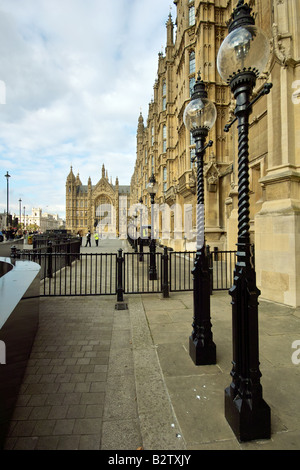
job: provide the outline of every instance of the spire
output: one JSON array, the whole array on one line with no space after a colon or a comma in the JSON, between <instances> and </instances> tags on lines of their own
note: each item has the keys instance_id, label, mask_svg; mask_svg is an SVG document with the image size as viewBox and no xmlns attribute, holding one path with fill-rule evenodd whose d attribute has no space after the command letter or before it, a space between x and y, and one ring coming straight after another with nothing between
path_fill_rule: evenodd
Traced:
<instances>
[{"instance_id":1,"label":"spire","mask_svg":"<svg viewBox=\"0 0 300 470\"><path fill-rule=\"evenodd\" d=\"M102 168L102 178L105 178L105 167L103 163Z\"/></svg>"},{"instance_id":2,"label":"spire","mask_svg":"<svg viewBox=\"0 0 300 470\"><path fill-rule=\"evenodd\" d=\"M166 24L167 30L167 36L166 53L167 59L168 61L172 59L172 53L174 45L174 25L172 19L171 13L170 11L168 20Z\"/></svg>"},{"instance_id":3,"label":"spire","mask_svg":"<svg viewBox=\"0 0 300 470\"><path fill-rule=\"evenodd\" d=\"M166 24L167 28L167 45L173 45L173 38L174 24L173 24L171 12L169 14L168 20Z\"/></svg>"},{"instance_id":4,"label":"spire","mask_svg":"<svg viewBox=\"0 0 300 470\"><path fill-rule=\"evenodd\" d=\"M142 114L142 112L140 112L140 115L138 121L138 130L139 132L143 132L144 130L144 120Z\"/></svg>"},{"instance_id":5,"label":"spire","mask_svg":"<svg viewBox=\"0 0 300 470\"><path fill-rule=\"evenodd\" d=\"M79 174L78 172L76 179L76 185L81 186L82 184L81 180L80 179Z\"/></svg>"},{"instance_id":6,"label":"spire","mask_svg":"<svg viewBox=\"0 0 300 470\"><path fill-rule=\"evenodd\" d=\"M70 168L70 172L67 178L68 183L69 182L73 182L71 183L75 182L75 177L73 172L72 165Z\"/></svg>"}]
</instances>

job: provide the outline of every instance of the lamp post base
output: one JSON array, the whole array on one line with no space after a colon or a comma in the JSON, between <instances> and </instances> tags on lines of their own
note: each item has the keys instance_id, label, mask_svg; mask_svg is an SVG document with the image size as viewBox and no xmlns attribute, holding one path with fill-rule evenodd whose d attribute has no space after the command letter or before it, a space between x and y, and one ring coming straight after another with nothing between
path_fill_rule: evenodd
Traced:
<instances>
[{"instance_id":1,"label":"lamp post base","mask_svg":"<svg viewBox=\"0 0 300 470\"><path fill-rule=\"evenodd\" d=\"M216 346L214 342L210 342L209 344L203 344L201 340L197 339L198 338L193 339L193 336L189 336L189 353L191 358L196 366L207 365L212 365L216 364Z\"/></svg>"},{"instance_id":2,"label":"lamp post base","mask_svg":"<svg viewBox=\"0 0 300 470\"><path fill-rule=\"evenodd\" d=\"M209 259L204 246L203 249L197 253L193 271L192 270L194 286L193 290L194 306L194 313L193 332L189 339L189 350L190 356L196 366L216 364L216 346L213 340L210 307L210 282Z\"/></svg>"},{"instance_id":3,"label":"lamp post base","mask_svg":"<svg viewBox=\"0 0 300 470\"><path fill-rule=\"evenodd\" d=\"M230 387L225 389L225 417L237 438L240 442L244 442L253 440L270 439L271 431L271 413L270 408L264 400L262 399L255 401L251 399L236 397L233 400Z\"/></svg>"}]
</instances>

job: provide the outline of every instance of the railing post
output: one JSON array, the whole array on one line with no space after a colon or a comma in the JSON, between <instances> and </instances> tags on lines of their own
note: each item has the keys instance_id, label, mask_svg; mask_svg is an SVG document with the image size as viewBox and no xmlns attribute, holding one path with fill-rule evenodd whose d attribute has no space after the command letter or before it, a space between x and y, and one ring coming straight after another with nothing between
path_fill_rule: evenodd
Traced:
<instances>
[{"instance_id":1,"label":"railing post","mask_svg":"<svg viewBox=\"0 0 300 470\"><path fill-rule=\"evenodd\" d=\"M139 254L140 253L139 257L139 261L143 261L144 257L143 252L143 240L141 236L139 239L140 252L139 250Z\"/></svg>"},{"instance_id":2,"label":"railing post","mask_svg":"<svg viewBox=\"0 0 300 470\"><path fill-rule=\"evenodd\" d=\"M213 263L212 254L210 251L210 246L208 246L206 247L207 253L207 258L209 263L209 267L210 283L210 295L214 294L213 293ZM216 249L217 248L213 249L216 250Z\"/></svg>"},{"instance_id":3,"label":"railing post","mask_svg":"<svg viewBox=\"0 0 300 470\"><path fill-rule=\"evenodd\" d=\"M71 241L68 237L67 242L67 256L66 265L69 266L71 265L71 255L70 257L71 251Z\"/></svg>"},{"instance_id":4,"label":"railing post","mask_svg":"<svg viewBox=\"0 0 300 470\"><path fill-rule=\"evenodd\" d=\"M169 297L169 288L168 269L169 269L168 262L169 258L168 255L168 251L167 247L164 247L164 252L162 256L162 265L163 263L162 270L162 291L164 299Z\"/></svg>"},{"instance_id":5,"label":"railing post","mask_svg":"<svg viewBox=\"0 0 300 470\"><path fill-rule=\"evenodd\" d=\"M149 280L157 280L156 258L156 243L155 239L151 238L150 245L149 250L150 248L150 257L149 276Z\"/></svg>"},{"instance_id":6,"label":"railing post","mask_svg":"<svg viewBox=\"0 0 300 470\"><path fill-rule=\"evenodd\" d=\"M47 246L47 255L48 263L47 272L47 276L48 278L52 278L52 242L53 241L49 240Z\"/></svg>"},{"instance_id":7,"label":"railing post","mask_svg":"<svg viewBox=\"0 0 300 470\"><path fill-rule=\"evenodd\" d=\"M124 259L122 255L122 249L119 249L118 251L117 264L117 301L119 302L123 302L124 298L123 297L124 290L123 285L123 265Z\"/></svg>"}]
</instances>

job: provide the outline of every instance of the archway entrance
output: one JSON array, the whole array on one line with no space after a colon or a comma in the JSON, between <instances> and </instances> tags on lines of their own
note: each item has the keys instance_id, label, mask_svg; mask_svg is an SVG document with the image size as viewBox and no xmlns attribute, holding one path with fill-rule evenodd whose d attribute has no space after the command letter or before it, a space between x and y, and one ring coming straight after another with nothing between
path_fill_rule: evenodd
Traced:
<instances>
[{"instance_id":1,"label":"archway entrance","mask_svg":"<svg viewBox=\"0 0 300 470\"><path fill-rule=\"evenodd\" d=\"M99 238L112 238L116 237L116 230L115 209L110 198L103 194L97 200L95 206L95 220L94 225L95 231L99 234Z\"/></svg>"}]
</instances>

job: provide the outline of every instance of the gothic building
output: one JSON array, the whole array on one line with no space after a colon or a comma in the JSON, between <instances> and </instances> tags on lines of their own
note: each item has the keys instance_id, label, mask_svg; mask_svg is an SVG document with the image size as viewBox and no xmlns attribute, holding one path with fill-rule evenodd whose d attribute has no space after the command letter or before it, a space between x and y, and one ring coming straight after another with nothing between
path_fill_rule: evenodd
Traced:
<instances>
[{"instance_id":1,"label":"gothic building","mask_svg":"<svg viewBox=\"0 0 300 470\"><path fill-rule=\"evenodd\" d=\"M78 173L76 179L72 167L66 181L66 229L75 234L85 235L89 229L92 233L97 231L101 237L109 237L126 236L126 225L127 209L129 202L129 196L130 186L120 186L117 177L114 186L110 180L103 164L102 169L102 176L96 185L92 185L91 177L88 180L88 184L83 186Z\"/></svg>"},{"instance_id":2,"label":"gothic building","mask_svg":"<svg viewBox=\"0 0 300 470\"><path fill-rule=\"evenodd\" d=\"M224 133L224 126L232 119L235 106L235 101L228 86L223 82L217 71L216 58L220 45L228 33L227 24L238 0L174 0L177 11L175 23L170 15L166 24L166 42L165 53L160 53L158 59L157 78L154 85L154 97L149 106L147 117L140 114L138 119L136 160L131 182L131 203L137 203L141 197L147 206L150 202L146 187L152 172L159 183L155 203L170 206L171 237L165 238L160 224L159 238L162 243L178 250L195 248L196 202L196 170L190 159L195 154L195 145L183 122L183 113L189 102L199 69L208 91L208 98L215 103L217 110L217 120L208 137L214 142L213 147L206 152L205 171L205 213L206 241L209 246L227 250L236 249L238 200L237 127L233 125L228 133ZM264 74L257 80L254 97L258 94L266 82L271 82L273 86L271 93L261 99L254 105L250 120L250 184L251 238L255 246L257 282L264 298L294 306L300 306L300 63L300 0L248 0L248 4L253 8L257 25L263 29L270 39L271 55ZM173 207L180 207L184 221L190 220L194 230L189 235L175 236Z\"/></svg>"}]
</instances>

